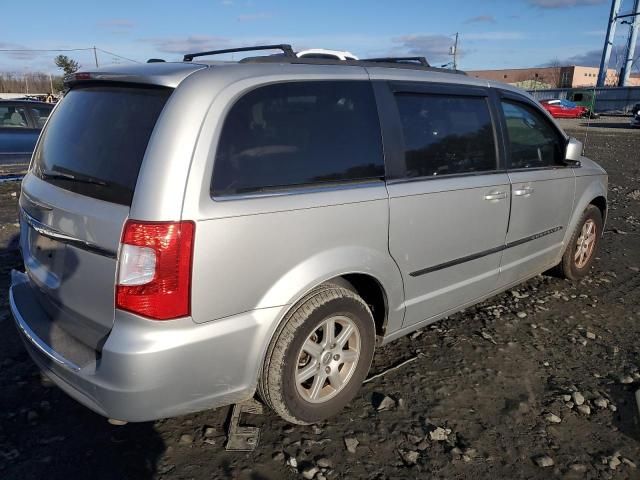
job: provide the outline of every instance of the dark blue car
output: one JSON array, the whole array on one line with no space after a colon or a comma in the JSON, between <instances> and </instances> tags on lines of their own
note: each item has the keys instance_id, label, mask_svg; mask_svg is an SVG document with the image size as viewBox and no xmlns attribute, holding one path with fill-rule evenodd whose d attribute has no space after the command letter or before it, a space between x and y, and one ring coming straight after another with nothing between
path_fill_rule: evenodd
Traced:
<instances>
[{"instance_id":1,"label":"dark blue car","mask_svg":"<svg viewBox=\"0 0 640 480\"><path fill-rule=\"evenodd\" d=\"M30 158L41 130L54 105L48 103L25 100L0 100L0 165L27 164Z\"/></svg>"}]
</instances>

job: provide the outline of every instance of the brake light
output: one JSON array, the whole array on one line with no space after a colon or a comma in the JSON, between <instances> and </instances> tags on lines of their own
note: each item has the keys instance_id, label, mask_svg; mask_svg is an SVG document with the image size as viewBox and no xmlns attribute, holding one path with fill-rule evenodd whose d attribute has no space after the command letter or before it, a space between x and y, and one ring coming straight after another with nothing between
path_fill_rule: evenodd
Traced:
<instances>
[{"instance_id":1,"label":"brake light","mask_svg":"<svg viewBox=\"0 0 640 480\"><path fill-rule=\"evenodd\" d=\"M125 223L122 237L118 269L118 277L116 289L116 308L124 310L156 320L168 320L190 315L191 270L195 227L195 223L190 221L174 222L145 222L130 220Z\"/></svg>"}]
</instances>

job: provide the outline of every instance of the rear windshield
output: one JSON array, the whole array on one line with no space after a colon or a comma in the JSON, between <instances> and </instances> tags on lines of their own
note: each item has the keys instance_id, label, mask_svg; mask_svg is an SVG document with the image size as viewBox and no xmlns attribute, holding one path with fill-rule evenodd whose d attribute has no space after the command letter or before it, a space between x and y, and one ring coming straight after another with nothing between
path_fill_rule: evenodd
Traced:
<instances>
[{"instance_id":1,"label":"rear windshield","mask_svg":"<svg viewBox=\"0 0 640 480\"><path fill-rule=\"evenodd\" d=\"M115 203L130 205L144 154L150 137L156 122L172 90L163 88L108 86L89 86L71 89L54 112L44 131L34 156L34 174L45 180L62 188L84 195Z\"/></svg>"}]
</instances>

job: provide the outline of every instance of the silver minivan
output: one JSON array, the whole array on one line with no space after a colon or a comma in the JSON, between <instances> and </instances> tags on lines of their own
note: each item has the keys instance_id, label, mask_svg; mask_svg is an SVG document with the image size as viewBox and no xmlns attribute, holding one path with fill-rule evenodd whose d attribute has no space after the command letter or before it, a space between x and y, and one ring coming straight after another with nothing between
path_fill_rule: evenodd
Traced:
<instances>
[{"instance_id":1,"label":"silver minivan","mask_svg":"<svg viewBox=\"0 0 640 480\"><path fill-rule=\"evenodd\" d=\"M570 280L582 278L590 269L607 214L607 175L599 165L581 155L581 143L567 137L540 105L519 89L400 58L364 61L297 58L287 45L282 56L254 56L237 62L199 62L200 54L188 54L183 62L160 62L79 72L67 78L68 92L52 113L39 140L20 197L21 249L26 271L12 273L10 306L27 349L44 373L72 397L103 416L122 421L146 421L241 402L256 394L285 420L301 424L315 423L336 413L353 398L366 377L375 348L553 268Z\"/></svg>"}]
</instances>

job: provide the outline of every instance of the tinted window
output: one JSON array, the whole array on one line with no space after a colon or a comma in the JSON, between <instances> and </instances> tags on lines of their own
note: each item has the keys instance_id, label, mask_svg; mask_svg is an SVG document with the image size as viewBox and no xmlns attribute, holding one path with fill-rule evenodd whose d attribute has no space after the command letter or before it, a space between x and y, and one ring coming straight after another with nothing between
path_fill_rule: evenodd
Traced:
<instances>
[{"instance_id":1,"label":"tinted window","mask_svg":"<svg viewBox=\"0 0 640 480\"><path fill-rule=\"evenodd\" d=\"M44 179L63 188L104 200L124 204L130 204L144 154L155 123L170 93L168 89L137 88L133 87L97 87L73 88L63 99L48 123L34 156L34 173Z\"/></svg>"},{"instance_id":2,"label":"tinted window","mask_svg":"<svg viewBox=\"0 0 640 480\"><path fill-rule=\"evenodd\" d=\"M12 106L0 105L0 128L29 128L28 117L25 108L18 106Z\"/></svg>"},{"instance_id":3,"label":"tinted window","mask_svg":"<svg viewBox=\"0 0 640 480\"><path fill-rule=\"evenodd\" d=\"M397 94L396 99L399 111L403 132L405 148L406 176L411 177L436 176L441 175L488 171L496 169L496 153L494 136L488 104L485 98L438 95L414 94Z\"/></svg>"},{"instance_id":4,"label":"tinted window","mask_svg":"<svg viewBox=\"0 0 640 480\"><path fill-rule=\"evenodd\" d=\"M543 115L532 107L517 103L502 101L502 107L504 112L510 147L510 168L516 169L527 168L538 168L556 165L561 165L563 160L564 142L557 131Z\"/></svg>"},{"instance_id":5,"label":"tinted window","mask_svg":"<svg viewBox=\"0 0 640 480\"><path fill-rule=\"evenodd\" d=\"M31 106L31 110L33 118L37 128L42 128L51 112L53 107L51 106Z\"/></svg>"},{"instance_id":6,"label":"tinted window","mask_svg":"<svg viewBox=\"0 0 640 480\"><path fill-rule=\"evenodd\" d=\"M259 88L245 95L232 108L225 120L215 159L212 189L214 195L256 192L293 186L382 178L384 171L379 124L371 86L368 82L300 82L276 84Z\"/></svg>"}]
</instances>

